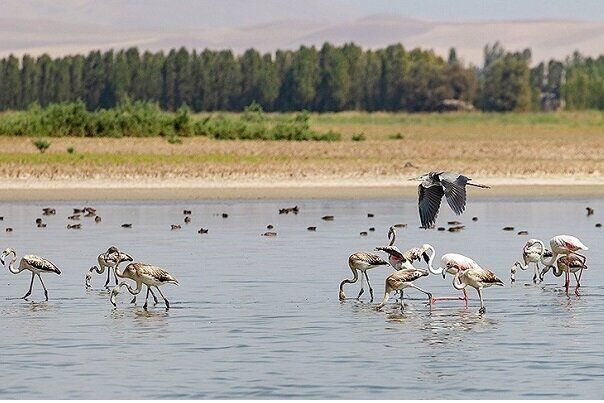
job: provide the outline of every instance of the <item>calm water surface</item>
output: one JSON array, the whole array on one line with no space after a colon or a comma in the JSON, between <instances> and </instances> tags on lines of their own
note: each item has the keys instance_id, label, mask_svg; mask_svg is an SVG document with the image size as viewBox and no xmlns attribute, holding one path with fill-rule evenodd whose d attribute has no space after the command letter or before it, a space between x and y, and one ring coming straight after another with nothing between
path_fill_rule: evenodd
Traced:
<instances>
[{"instance_id":1,"label":"calm water surface","mask_svg":"<svg viewBox=\"0 0 604 403\"><path fill-rule=\"evenodd\" d=\"M473 200L462 220L468 227L460 233L419 230L415 199L382 201L264 201L137 203L93 203L104 220L99 224L85 217L80 231L65 229L71 210L89 203L36 203L0 204L2 248L13 246L19 255L35 252L52 260L63 270L62 276L44 276L52 300L44 303L40 284L34 284L33 303L11 298L23 296L29 286L29 272L13 275L3 268L0 275L1 398L422 398L602 398L604 394L604 275L602 243L604 229L593 226L604 219L604 200ZM446 252L466 253L506 281L506 287L485 290L487 313L479 316L475 290L469 289L471 304L466 310L458 300L439 303L430 311L414 290L409 291L406 311L402 315L393 301L381 313L375 310L376 303L338 302L338 283L349 274L347 256L385 243L388 225L409 222L409 228L400 229L397 243L402 250L426 242L435 246L439 257ZM91 291L84 288L84 272L96 262L96 255L114 243L138 260L163 266L179 279L182 286L162 288L173 306L167 313L160 304L144 312L141 300L133 307L126 292L119 295L117 310L110 305L108 293L102 289L106 276L93 276ZM548 240L552 235L573 233L590 247L581 297L567 298L560 289L563 279L549 275L542 286L529 285L532 272L519 272L516 285L509 286L509 269L530 236ZM457 294L448 281L433 275L417 282L438 296ZM389 269L376 267L369 275L379 301ZM49 227L39 230L33 223L47 204L56 208L58 215L44 218ZM278 208L299 204L300 214L278 215ZM272 223L279 235L273 239L259 236ZM184 207L193 211L191 225L182 224ZM440 214L439 225L455 218L447 208ZM346 288L348 296L357 295L359 283ZM584 215L587 204L597 211L591 218ZM169 231L172 223L182 223L181 231ZM370 227L377 228L365 238L358 235ZM319 217L335 214L335 221L325 222ZM515 233L500 230L507 225L516 226ZM196 234L202 226L211 229L207 235ZM515 235L521 228L530 231L528 236ZM134 224L130 230L119 227L126 222ZM317 232L307 232L307 226L318 226ZM4 227L14 227L14 233L4 233ZM216 214L229 213L227 220Z\"/></svg>"}]
</instances>

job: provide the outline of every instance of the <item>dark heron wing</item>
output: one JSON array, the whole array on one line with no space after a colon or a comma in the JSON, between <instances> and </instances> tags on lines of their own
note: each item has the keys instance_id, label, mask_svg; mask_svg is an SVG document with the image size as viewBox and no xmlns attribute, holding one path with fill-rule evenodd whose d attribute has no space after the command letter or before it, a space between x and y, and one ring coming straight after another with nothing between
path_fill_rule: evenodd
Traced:
<instances>
[{"instance_id":1,"label":"dark heron wing","mask_svg":"<svg viewBox=\"0 0 604 403\"><path fill-rule=\"evenodd\" d=\"M445 172L439 175L441 183L444 189L444 194L449 205L456 215L460 215L465 210L466 200L466 191L465 187L469 179L469 178L459 174L451 172Z\"/></svg>"},{"instance_id":2,"label":"dark heron wing","mask_svg":"<svg viewBox=\"0 0 604 403\"><path fill-rule=\"evenodd\" d=\"M441 200L444 193L443 189L440 185L429 180L425 180L418 187L419 204L418 202L420 220L423 228L427 228L431 227L435 223L439 208L440 208Z\"/></svg>"}]
</instances>

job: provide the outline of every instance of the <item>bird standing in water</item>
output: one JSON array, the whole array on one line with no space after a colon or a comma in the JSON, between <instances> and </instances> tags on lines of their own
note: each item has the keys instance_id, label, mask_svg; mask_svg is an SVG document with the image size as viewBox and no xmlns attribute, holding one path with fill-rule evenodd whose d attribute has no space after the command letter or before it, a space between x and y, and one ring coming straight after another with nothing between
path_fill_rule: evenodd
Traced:
<instances>
[{"instance_id":1,"label":"bird standing in water","mask_svg":"<svg viewBox=\"0 0 604 403\"><path fill-rule=\"evenodd\" d=\"M515 281L515 276L517 269L526 270L529 268L530 264L534 264L535 268L534 275L532 280L535 285L542 280L541 271L539 267L539 264L544 257L552 257L552 252L545 248L542 242L536 239L529 239L524 247L522 256L523 262L517 261L514 264L511 269L510 278L513 284Z\"/></svg>"},{"instance_id":2,"label":"bird standing in water","mask_svg":"<svg viewBox=\"0 0 604 403\"><path fill-rule=\"evenodd\" d=\"M481 308L478 312L482 314L486 312L486 309L484 305L482 294L482 289L493 285L504 286L504 284L492 271L478 267L474 267L463 270L458 270L454 277L453 282L453 287L459 290L464 290L466 286L470 286L476 290L479 296ZM445 277L448 270L444 270L442 276Z\"/></svg>"},{"instance_id":3,"label":"bird standing in water","mask_svg":"<svg viewBox=\"0 0 604 403\"><path fill-rule=\"evenodd\" d=\"M379 311L387 302L391 293L395 291L402 291L406 288L414 288L427 295L428 299L428 304L432 305L432 294L415 285L413 282L418 279L429 275L429 271L425 270L412 268L408 269L397 270L386 278L385 283L385 293L382 301L377 308ZM401 294L400 305L401 312L404 308L402 295Z\"/></svg>"},{"instance_id":4,"label":"bird standing in water","mask_svg":"<svg viewBox=\"0 0 604 403\"><path fill-rule=\"evenodd\" d=\"M120 252L117 247L111 245L106 252L98 255L97 259L99 266L93 266L86 272L85 281L86 289L91 287L90 281L93 273L102 274L107 268L107 279L104 287L107 288L110 281L111 272L113 272L116 286L118 283L117 275L115 274L115 270L119 263L133 260L130 255Z\"/></svg>"},{"instance_id":5,"label":"bird standing in water","mask_svg":"<svg viewBox=\"0 0 604 403\"><path fill-rule=\"evenodd\" d=\"M436 221L441 202L442 196L446 197L447 202L456 215L461 215L465 209L466 201L466 185L482 188L490 188L489 186L473 183L471 183L471 179L463 175L454 172L446 171L440 171L436 172L431 172L409 180L417 180L422 181L418 187L418 192L419 200L418 205L421 224L423 228L429 228L433 226Z\"/></svg>"},{"instance_id":6,"label":"bird standing in water","mask_svg":"<svg viewBox=\"0 0 604 403\"><path fill-rule=\"evenodd\" d=\"M364 291L363 284L363 275L365 276L370 292L371 300L369 301L373 302L373 290L368 279L367 271L373 268L380 266L389 265L389 263L380 257L376 255L364 252L358 252L349 256L348 263L353 275L353 279L344 279L341 283L339 289L339 299L342 301L346 299L343 289L344 284L355 284L359 277L358 272L361 271L361 289L356 299L359 300Z\"/></svg>"},{"instance_id":7,"label":"bird standing in water","mask_svg":"<svg viewBox=\"0 0 604 403\"><path fill-rule=\"evenodd\" d=\"M159 287L165 284L172 284L179 285L178 281L168 272L160 267L142 263L129 263L121 273L116 266L116 276L129 279L136 281L136 289L131 288L125 281L120 283L111 290L110 301L116 307L116 297L119 293L121 287L126 287L130 293L135 296L131 303L136 302L136 295L140 293L143 284L147 286L147 292L143 309L147 310L147 302L151 287L155 287L164 300L166 307L166 311L170 307L169 302L165 297Z\"/></svg>"},{"instance_id":8,"label":"bird standing in water","mask_svg":"<svg viewBox=\"0 0 604 403\"><path fill-rule=\"evenodd\" d=\"M9 262L8 269L12 274L18 274L24 270L28 270L32 272L30 286L28 292L21 298L26 299L31 295L35 276L37 275L43 287L45 295L45 300L48 301L48 291L45 286L41 277L40 274L45 273L54 273L60 275L61 273L58 267L48 260L44 258L34 255L26 255L22 257L18 268L14 268L13 264L17 260L17 256L15 250L11 248L7 248L0 256L0 261L3 265L7 265L5 260L7 256L13 254L13 259Z\"/></svg>"}]
</instances>

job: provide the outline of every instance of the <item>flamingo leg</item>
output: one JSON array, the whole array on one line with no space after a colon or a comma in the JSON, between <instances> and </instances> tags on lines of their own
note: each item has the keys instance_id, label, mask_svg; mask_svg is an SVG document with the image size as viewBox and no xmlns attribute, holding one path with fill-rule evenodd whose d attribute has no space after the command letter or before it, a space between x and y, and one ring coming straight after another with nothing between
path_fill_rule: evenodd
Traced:
<instances>
[{"instance_id":1,"label":"flamingo leg","mask_svg":"<svg viewBox=\"0 0 604 403\"><path fill-rule=\"evenodd\" d=\"M464 289L462 290L463 296L461 297L446 297L432 298L432 302L436 302L444 300L460 300L465 302L465 306L467 307L467 303L468 299L466 290Z\"/></svg>"},{"instance_id":2,"label":"flamingo leg","mask_svg":"<svg viewBox=\"0 0 604 403\"><path fill-rule=\"evenodd\" d=\"M432 299L432 294L427 291L426 291L419 287L414 284L410 283L409 286L418 290L421 292L422 292L427 295L428 299L428 304L431 305L432 303L433 297Z\"/></svg>"},{"instance_id":3,"label":"flamingo leg","mask_svg":"<svg viewBox=\"0 0 604 403\"><path fill-rule=\"evenodd\" d=\"M580 296L578 289L580 288L580 280L583 270L580 270L579 275L578 277L576 273L573 273L574 276L576 280L576 286L574 291L577 296Z\"/></svg>"},{"instance_id":4,"label":"flamingo leg","mask_svg":"<svg viewBox=\"0 0 604 403\"><path fill-rule=\"evenodd\" d=\"M110 281L111 269L112 268L108 268L107 273L107 277L106 282L104 286L106 288L108 288L108 285Z\"/></svg>"},{"instance_id":5,"label":"flamingo leg","mask_svg":"<svg viewBox=\"0 0 604 403\"><path fill-rule=\"evenodd\" d=\"M364 280L363 275L360 276L361 284L361 288L359 293L356 299L359 300L360 300L361 295L364 293Z\"/></svg>"},{"instance_id":6,"label":"flamingo leg","mask_svg":"<svg viewBox=\"0 0 604 403\"><path fill-rule=\"evenodd\" d=\"M569 296L569 291L570 279L570 275L569 271L566 271L565 274L565 291L567 296Z\"/></svg>"},{"instance_id":7,"label":"flamingo leg","mask_svg":"<svg viewBox=\"0 0 604 403\"><path fill-rule=\"evenodd\" d=\"M477 291L479 296L481 308L479 309L479 313L482 314L484 314L486 311L486 307L485 309L484 304L481 290L480 287Z\"/></svg>"},{"instance_id":8,"label":"flamingo leg","mask_svg":"<svg viewBox=\"0 0 604 403\"><path fill-rule=\"evenodd\" d=\"M31 280L29 289L27 293L21 298L25 300L31 295L33 287L33 285L35 274L32 272Z\"/></svg>"},{"instance_id":9,"label":"flamingo leg","mask_svg":"<svg viewBox=\"0 0 604 403\"><path fill-rule=\"evenodd\" d=\"M370 284L370 282L368 276L367 271L364 272L365 278L366 278L370 293L370 302L373 302L374 298L373 290Z\"/></svg>"},{"instance_id":10,"label":"flamingo leg","mask_svg":"<svg viewBox=\"0 0 604 403\"><path fill-rule=\"evenodd\" d=\"M150 287L148 285L147 287L147 291L145 299L145 304L144 302L143 309L146 310L147 310L148 302L147 302L149 295L150 291Z\"/></svg>"},{"instance_id":11,"label":"flamingo leg","mask_svg":"<svg viewBox=\"0 0 604 403\"><path fill-rule=\"evenodd\" d=\"M117 269L117 267L116 265L113 269L113 272L116 286L118 283L118 278L116 273Z\"/></svg>"},{"instance_id":12,"label":"flamingo leg","mask_svg":"<svg viewBox=\"0 0 604 403\"><path fill-rule=\"evenodd\" d=\"M158 300L155 294L151 288L149 286L148 288L154 300L154 305L157 305L158 304Z\"/></svg>"},{"instance_id":13,"label":"flamingo leg","mask_svg":"<svg viewBox=\"0 0 604 403\"><path fill-rule=\"evenodd\" d=\"M164 300L166 306L166 310L168 310L170 307L169 302L166 298L161 291L158 286L155 286L156 290L157 289L161 296Z\"/></svg>"},{"instance_id":14,"label":"flamingo leg","mask_svg":"<svg viewBox=\"0 0 604 403\"><path fill-rule=\"evenodd\" d=\"M38 277L43 287L45 296L45 300L47 301L49 300L48 295L48 291L44 284L42 279L39 273L38 276Z\"/></svg>"}]
</instances>

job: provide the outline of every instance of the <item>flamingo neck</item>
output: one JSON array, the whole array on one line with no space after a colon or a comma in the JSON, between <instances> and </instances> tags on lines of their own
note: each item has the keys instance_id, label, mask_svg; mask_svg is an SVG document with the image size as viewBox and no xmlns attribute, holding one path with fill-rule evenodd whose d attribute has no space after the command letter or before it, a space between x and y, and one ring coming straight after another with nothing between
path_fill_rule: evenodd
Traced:
<instances>
[{"instance_id":1,"label":"flamingo neck","mask_svg":"<svg viewBox=\"0 0 604 403\"><path fill-rule=\"evenodd\" d=\"M434 275L438 275L442 274L444 269L439 267L440 268L436 269L433 266L433 261L436 255L435 249L431 246L427 249L432 252L430 255L428 262L428 268L430 273Z\"/></svg>"},{"instance_id":2,"label":"flamingo neck","mask_svg":"<svg viewBox=\"0 0 604 403\"><path fill-rule=\"evenodd\" d=\"M122 287L126 287L131 294L134 295L140 293L142 287L142 283L141 282L137 282L137 288L135 289L132 288L129 284L125 282L122 282L117 286L119 290Z\"/></svg>"},{"instance_id":3,"label":"flamingo neck","mask_svg":"<svg viewBox=\"0 0 604 403\"><path fill-rule=\"evenodd\" d=\"M21 265L17 268L14 267L14 263L16 262L17 258L16 254L15 252L11 252L11 253L13 257L9 263L8 268L9 271L13 274L18 274L24 270L25 268L22 266Z\"/></svg>"},{"instance_id":4,"label":"flamingo neck","mask_svg":"<svg viewBox=\"0 0 604 403\"><path fill-rule=\"evenodd\" d=\"M390 233L389 231L388 237L389 235L390 241L389 246L393 246L395 242L396 234L396 232L393 228Z\"/></svg>"},{"instance_id":5,"label":"flamingo neck","mask_svg":"<svg viewBox=\"0 0 604 403\"><path fill-rule=\"evenodd\" d=\"M460 276L462 272L461 271L457 271L459 272L454 276L452 284L454 288L458 290L462 290L466 288L467 284L461 281Z\"/></svg>"},{"instance_id":6,"label":"flamingo neck","mask_svg":"<svg viewBox=\"0 0 604 403\"><path fill-rule=\"evenodd\" d=\"M341 283L339 289L340 293L343 293L343 288L344 284L350 284L355 283L358 279L358 271L354 269L351 266L351 270L353 273L353 278L351 279L344 279Z\"/></svg>"}]
</instances>

